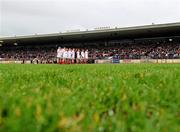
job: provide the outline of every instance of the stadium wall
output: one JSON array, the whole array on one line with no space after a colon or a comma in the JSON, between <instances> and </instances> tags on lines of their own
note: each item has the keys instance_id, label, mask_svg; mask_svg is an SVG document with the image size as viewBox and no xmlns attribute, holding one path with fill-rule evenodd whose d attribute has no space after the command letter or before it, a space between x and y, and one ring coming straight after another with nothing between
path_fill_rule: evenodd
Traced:
<instances>
[{"instance_id":1,"label":"stadium wall","mask_svg":"<svg viewBox=\"0 0 180 132\"><path fill-rule=\"evenodd\" d=\"M126 59L124 60L120 60L120 63L125 64L136 64L140 63L138 64L143 63L159 63L157 64L166 63L180 63L180 59L132 59L134 60L130 59ZM2 61L1 59L0 64L32 64L31 63L30 61L26 61L23 63L23 61ZM108 59L104 60L95 60L95 63L98 64L108 64L112 63L112 60L107 60Z\"/></svg>"}]
</instances>

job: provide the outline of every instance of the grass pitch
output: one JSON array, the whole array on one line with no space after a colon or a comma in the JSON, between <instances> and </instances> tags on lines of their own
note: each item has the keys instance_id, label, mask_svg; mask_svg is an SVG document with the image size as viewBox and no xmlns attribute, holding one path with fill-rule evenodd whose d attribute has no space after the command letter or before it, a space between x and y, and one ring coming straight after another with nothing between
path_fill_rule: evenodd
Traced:
<instances>
[{"instance_id":1,"label":"grass pitch","mask_svg":"<svg viewBox=\"0 0 180 132\"><path fill-rule=\"evenodd\" d=\"M113 64L105 65L15 65L11 65L0 65L0 131L20 132L59 131L115 131L126 132L143 131L154 132L158 131L171 132L180 130L180 64L153 64L111 65Z\"/></svg>"}]
</instances>

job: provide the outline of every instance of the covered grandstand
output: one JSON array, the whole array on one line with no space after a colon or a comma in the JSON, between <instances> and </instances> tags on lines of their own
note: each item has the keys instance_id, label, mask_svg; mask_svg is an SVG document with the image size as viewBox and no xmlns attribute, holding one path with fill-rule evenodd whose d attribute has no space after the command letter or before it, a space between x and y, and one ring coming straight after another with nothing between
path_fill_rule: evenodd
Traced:
<instances>
[{"instance_id":1,"label":"covered grandstand","mask_svg":"<svg viewBox=\"0 0 180 132\"><path fill-rule=\"evenodd\" d=\"M159 24L155 24L143 26L128 27L122 28L117 28L100 30L96 30L72 32L68 32L49 34L44 34L40 35L38 34L26 36L22 36L6 37L0 38L0 56L1 60L12 61L16 60L17 61L23 61L21 60L29 61L32 59L37 58L37 56L42 56L40 57L47 56L43 58L51 60L56 58L56 51L58 46L64 47L79 48L85 48L89 49L90 53L90 58L95 60L104 59L115 54L119 54L122 60L129 59L140 59L144 58L155 59L180 59L180 21L179 23ZM32 55L29 57L23 57L25 56L29 56L30 53Z\"/></svg>"}]
</instances>

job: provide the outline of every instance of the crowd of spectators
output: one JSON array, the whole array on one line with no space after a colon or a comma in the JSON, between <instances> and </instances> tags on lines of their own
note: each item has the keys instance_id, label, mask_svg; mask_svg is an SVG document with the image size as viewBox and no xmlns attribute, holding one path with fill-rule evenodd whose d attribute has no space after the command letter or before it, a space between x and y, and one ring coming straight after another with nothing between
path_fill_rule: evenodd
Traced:
<instances>
[{"instance_id":1,"label":"crowd of spectators","mask_svg":"<svg viewBox=\"0 0 180 132\"><path fill-rule=\"evenodd\" d=\"M110 47L93 49L89 50L92 51L91 54L95 53L96 58L103 59L103 58L107 58L116 54L120 56L121 59L141 59L145 58L154 59L175 59L180 58L180 43L167 43L165 44L122 44L116 47Z\"/></svg>"},{"instance_id":2,"label":"crowd of spectators","mask_svg":"<svg viewBox=\"0 0 180 132\"><path fill-rule=\"evenodd\" d=\"M24 48L20 47L22 48L14 48L8 49L8 48L1 50L0 48L0 57L1 59L9 61L9 60L22 61L30 61L32 63L36 62L36 64L38 60L38 63L54 63L52 62L56 60L56 48L43 48L45 47Z\"/></svg>"},{"instance_id":3,"label":"crowd of spectators","mask_svg":"<svg viewBox=\"0 0 180 132\"><path fill-rule=\"evenodd\" d=\"M92 48L88 48L89 54L89 59L107 59L113 56L114 55L119 55L121 59L141 59L145 58L154 59L175 59L180 58L180 43L172 43L168 42L170 43L152 43L154 44L130 43L120 44L117 46L108 46ZM43 47L25 48L25 47L9 49L10 48L1 48L0 46L0 58L5 60L26 61L28 61L27 60L32 62L37 60L41 63L52 63L56 61L57 51L57 47Z\"/></svg>"}]
</instances>

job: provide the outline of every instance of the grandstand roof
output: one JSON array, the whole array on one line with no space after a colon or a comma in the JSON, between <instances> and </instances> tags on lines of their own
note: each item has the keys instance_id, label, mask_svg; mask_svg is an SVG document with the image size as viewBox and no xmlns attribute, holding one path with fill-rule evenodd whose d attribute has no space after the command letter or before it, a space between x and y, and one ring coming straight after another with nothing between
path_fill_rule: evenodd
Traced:
<instances>
[{"instance_id":1,"label":"grandstand roof","mask_svg":"<svg viewBox=\"0 0 180 132\"><path fill-rule=\"evenodd\" d=\"M180 22L176 23L160 24L156 24L141 26L130 27L118 28L108 29L100 30L96 30L73 32L56 33L50 34L39 34L26 36L22 36L6 37L0 38L0 43L6 44L23 43L21 44L32 43L59 43L64 42L83 41L94 40L98 40L102 39L107 40L116 38L121 39L143 38L154 37L163 37L176 36L180 36Z\"/></svg>"}]
</instances>

